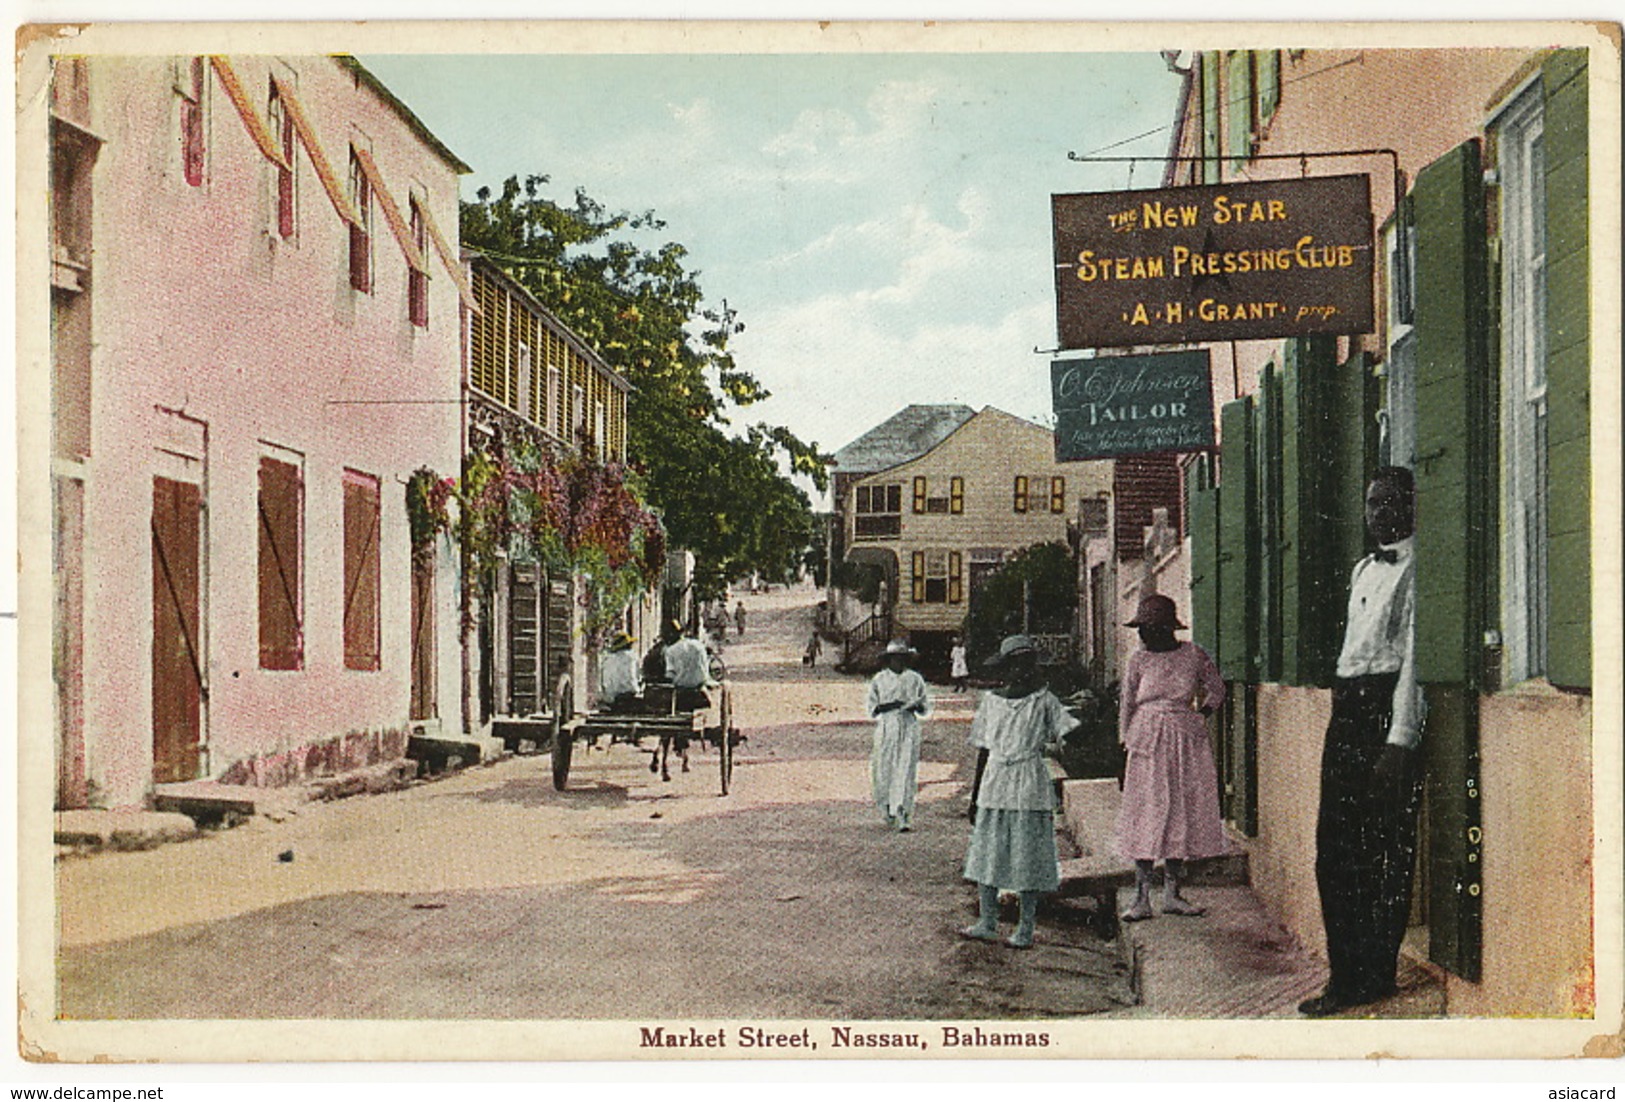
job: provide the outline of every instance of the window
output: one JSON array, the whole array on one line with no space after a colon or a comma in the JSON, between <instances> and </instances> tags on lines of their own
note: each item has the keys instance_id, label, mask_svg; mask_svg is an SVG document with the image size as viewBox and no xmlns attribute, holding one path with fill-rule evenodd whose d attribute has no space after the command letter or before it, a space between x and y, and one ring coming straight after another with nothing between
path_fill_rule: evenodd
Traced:
<instances>
[{"instance_id":1,"label":"window","mask_svg":"<svg viewBox=\"0 0 1625 1102\"><path fill-rule=\"evenodd\" d=\"M574 384L572 388L572 417L574 433L578 439L586 430L586 409L585 388L580 384Z\"/></svg>"},{"instance_id":2,"label":"window","mask_svg":"<svg viewBox=\"0 0 1625 1102\"><path fill-rule=\"evenodd\" d=\"M380 496L378 478L346 469L343 478L344 591L343 620L345 668L355 670L376 670L380 668Z\"/></svg>"},{"instance_id":3,"label":"window","mask_svg":"<svg viewBox=\"0 0 1625 1102\"><path fill-rule=\"evenodd\" d=\"M949 512L954 515L959 515L963 513L964 505L964 481L962 477L956 476L950 478Z\"/></svg>"},{"instance_id":4,"label":"window","mask_svg":"<svg viewBox=\"0 0 1625 1102\"><path fill-rule=\"evenodd\" d=\"M886 485L858 486L855 490L855 510L854 533L856 538L881 538L899 536L901 527L901 483L895 483Z\"/></svg>"},{"instance_id":5,"label":"window","mask_svg":"<svg viewBox=\"0 0 1625 1102\"><path fill-rule=\"evenodd\" d=\"M303 663L301 585L302 545L302 464L298 455L278 449L279 456L261 456L258 489L258 604L260 667L273 670L299 670Z\"/></svg>"},{"instance_id":6,"label":"window","mask_svg":"<svg viewBox=\"0 0 1625 1102\"><path fill-rule=\"evenodd\" d=\"M183 60L174 88L180 97L180 136L184 179L189 186L201 186L204 181L206 60L199 55Z\"/></svg>"},{"instance_id":7,"label":"window","mask_svg":"<svg viewBox=\"0 0 1625 1102\"><path fill-rule=\"evenodd\" d=\"M408 264L408 304L411 324L418 327L426 327L428 323L428 274ZM427 257L428 243L424 216L418 197L414 194L410 199L410 233L420 255ZM522 346L522 376L526 381L520 385L529 390L529 348ZM534 409L529 413L534 420Z\"/></svg>"},{"instance_id":8,"label":"window","mask_svg":"<svg viewBox=\"0 0 1625 1102\"><path fill-rule=\"evenodd\" d=\"M961 552L941 549L928 549L914 552L912 558L911 596L915 603L961 603L963 599L963 557Z\"/></svg>"},{"instance_id":9,"label":"window","mask_svg":"<svg viewBox=\"0 0 1625 1102\"><path fill-rule=\"evenodd\" d=\"M296 161L296 137L292 113L287 107L273 81L268 104L268 116L271 133L286 162L286 167L279 165L274 166L276 177L276 223L278 235L285 240L292 238L296 231L296 175L294 168Z\"/></svg>"},{"instance_id":10,"label":"window","mask_svg":"<svg viewBox=\"0 0 1625 1102\"><path fill-rule=\"evenodd\" d=\"M1027 513L1029 506L1029 481L1027 476L1016 475L1014 479L1013 494L1013 512L1020 514Z\"/></svg>"},{"instance_id":11,"label":"window","mask_svg":"<svg viewBox=\"0 0 1625 1102\"><path fill-rule=\"evenodd\" d=\"M371 188L365 172L352 146L350 159L349 196L357 220L349 229L349 258L350 280L352 288L363 293L371 293L373 272L371 241Z\"/></svg>"},{"instance_id":12,"label":"window","mask_svg":"<svg viewBox=\"0 0 1625 1102\"><path fill-rule=\"evenodd\" d=\"M1065 478L1061 476L1053 476L1050 480L1050 513L1055 514L1061 514L1065 512L1066 506L1066 499Z\"/></svg>"},{"instance_id":13,"label":"window","mask_svg":"<svg viewBox=\"0 0 1625 1102\"><path fill-rule=\"evenodd\" d=\"M1547 414L1545 149L1541 89L1538 82L1509 108L1499 121L1499 156L1501 161L1502 299L1501 338L1502 558L1502 611L1504 656L1508 680L1515 683L1547 672L1548 618Z\"/></svg>"}]
</instances>

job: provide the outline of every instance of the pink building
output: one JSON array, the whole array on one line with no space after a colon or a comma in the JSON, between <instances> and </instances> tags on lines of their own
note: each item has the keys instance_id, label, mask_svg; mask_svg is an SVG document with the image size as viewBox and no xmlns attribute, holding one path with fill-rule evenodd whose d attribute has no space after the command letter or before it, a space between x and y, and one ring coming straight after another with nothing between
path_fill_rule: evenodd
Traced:
<instances>
[{"instance_id":1,"label":"pink building","mask_svg":"<svg viewBox=\"0 0 1625 1102\"><path fill-rule=\"evenodd\" d=\"M455 559L443 536L413 554L404 483L419 468L455 475L460 460L459 317L467 291L456 256L459 161L367 71L348 57L58 57L52 82L51 157L54 567L59 807L141 805L161 783L210 778L269 785L404 755L409 723L461 729Z\"/></svg>"}]
</instances>

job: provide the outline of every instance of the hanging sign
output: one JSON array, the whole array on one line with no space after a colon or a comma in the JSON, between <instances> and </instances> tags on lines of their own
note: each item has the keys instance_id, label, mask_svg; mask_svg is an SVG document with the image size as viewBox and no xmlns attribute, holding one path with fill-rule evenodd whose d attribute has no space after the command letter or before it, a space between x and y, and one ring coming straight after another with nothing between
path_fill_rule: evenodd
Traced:
<instances>
[{"instance_id":1,"label":"hanging sign","mask_svg":"<svg viewBox=\"0 0 1625 1102\"><path fill-rule=\"evenodd\" d=\"M1052 196L1059 345L1067 349L1373 332L1373 236L1368 177L1350 175L1231 184Z\"/></svg>"},{"instance_id":2,"label":"hanging sign","mask_svg":"<svg viewBox=\"0 0 1625 1102\"><path fill-rule=\"evenodd\" d=\"M1206 348L1155 354L1052 361L1052 388L1056 426L1056 461L1097 459L1139 454L1192 451L1211 447L1214 443L1209 354Z\"/></svg>"}]
</instances>

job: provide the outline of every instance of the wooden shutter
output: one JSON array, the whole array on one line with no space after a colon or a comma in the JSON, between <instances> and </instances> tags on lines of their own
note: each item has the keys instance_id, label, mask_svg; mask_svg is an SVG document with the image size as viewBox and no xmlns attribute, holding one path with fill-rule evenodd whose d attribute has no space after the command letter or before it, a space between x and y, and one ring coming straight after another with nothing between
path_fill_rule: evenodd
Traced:
<instances>
[{"instance_id":1,"label":"wooden shutter","mask_svg":"<svg viewBox=\"0 0 1625 1102\"><path fill-rule=\"evenodd\" d=\"M1220 106L1220 80L1221 54L1217 51L1202 51L1201 56L1202 138L1202 154L1204 158L1200 182L1215 183L1220 181L1222 164L1219 159L1221 151L1220 142L1221 113Z\"/></svg>"},{"instance_id":2,"label":"wooden shutter","mask_svg":"<svg viewBox=\"0 0 1625 1102\"><path fill-rule=\"evenodd\" d=\"M1276 682L1281 677L1282 529L1281 456L1281 368L1273 360L1262 374L1253 409L1253 448L1250 466L1258 526L1254 552L1258 577L1258 595L1256 635L1257 675L1261 681Z\"/></svg>"},{"instance_id":3,"label":"wooden shutter","mask_svg":"<svg viewBox=\"0 0 1625 1102\"><path fill-rule=\"evenodd\" d=\"M964 501L964 478L957 476L950 478L950 513L958 515L963 513Z\"/></svg>"},{"instance_id":4,"label":"wooden shutter","mask_svg":"<svg viewBox=\"0 0 1625 1102\"><path fill-rule=\"evenodd\" d=\"M1416 669L1426 687L1427 719L1422 742L1427 767L1429 955L1434 962L1469 980L1478 980L1482 937L1480 773L1478 763L1478 653L1484 621L1487 564L1494 527L1488 508L1490 465L1488 388L1491 378L1484 342L1487 331L1484 206L1478 141L1459 146L1419 172L1412 195L1417 243L1416 295L1418 524L1416 538L1417 607Z\"/></svg>"},{"instance_id":5,"label":"wooden shutter","mask_svg":"<svg viewBox=\"0 0 1625 1102\"><path fill-rule=\"evenodd\" d=\"M1490 370L1483 345L1487 328L1484 212L1479 144L1472 139L1419 172L1413 194L1417 240L1416 305L1416 424L1418 519L1416 540L1417 612L1417 674L1422 681L1477 685L1479 663L1475 660L1482 639L1485 565L1492 529L1487 490L1492 454L1488 444Z\"/></svg>"},{"instance_id":6,"label":"wooden shutter","mask_svg":"<svg viewBox=\"0 0 1625 1102\"><path fill-rule=\"evenodd\" d=\"M379 487L376 478L347 470L344 475L343 523L344 531L344 597L343 616L346 668L360 670L380 669L380 563L379 544L380 524Z\"/></svg>"},{"instance_id":7,"label":"wooden shutter","mask_svg":"<svg viewBox=\"0 0 1625 1102\"><path fill-rule=\"evenodd\" d=\"M1253 399L1249 397L1225 404L1221 411L1221 476L1219 500L1219 577L1221 582L1218 619L1221 672L1227 681L1251 681L1254 675L1257 618L1256 509L1253 480L1249 476L1253 446Z\"/></svg>"},{"instance_id":8,"label":"wooden shutter","mask_svg":"<svg viewBox=\"0 0 1625 1102\"><path fill-rule=\"evenodd\" d=\"M1279 50L1255 51L1255 72L1257 84L1258 114L1258 124L1261 129L1270 122L1279 104L1281 63Z\"/></svg>"},{"instance_id":9,"label":"wooden shutter","mask_svg":"<svg viewBox=\"0 0 1625 1102\"><path fill-rule=\"evenodd\" d=\"M428 278L427 269L420 270L416 267L408 265L408 301L410 322L417 327L426 327L428 323ZM425 226L421 206L417 197L409 196L410 235L421 255L425 253L427 245ZM535 414L533 409L529 415L535 420Z\"/></svg>"},{"instance_id":10,"label":"wooden shutter","mask_svg":"<svg viewBox=\"0 0 1625 1102\"><path fill-rule=\"evenodd\" d=\"M1014 479L1013 492L1013 511L1019 514L1028 512L1029 498L1029 481L1027 476L1016 475Z\"/></svg>"},{"instance_id":11,"label":"wooden shutter","mask_svg":"<svg viewBox=\"0 0 1625 1102\"><path fill-rule=\"evenodd\" d=\"M948 556L948 590L947 599L950 604L963 603L963 557L960 551L949 551Z\"/></svg>"},{"instance_id":12,"label":"wooden shutter","mask_svg":"<svg viewBox=\"0 0 1625 1102\"><path fill-rule=\"evenodd\" d=\"M1295 685L1328 685L1339 631L1333 622L1341 620L1344 604L1340 578L1346 579L1349 566L1334 555L1333 523L1340 507L1345 510L1364 499L1358 491L1346 502L1335 502L1329 497L1342 456L1338 447L1331 398L1339 372L1360 372L1364 361L1358 358L1341 369L1334 368L1335 340L1327 336L1288 341L1281 383L1281 533L1279 563L1280 585L1281 681ZM1363 420L1363 407L1353 413L1356 422Z\"/></svg>"},{"instance_id":13,"label":"wooden shutter","mask_svg":"<svg viewBox=\"0 0 1625 1102\"><path fill-rule=\"evenodd\" d=\"M926 577L925 552L915 550L912 554L911 569L911 596L914 603L923 603L926 598Z\"/></svg>"},{"instance_id":14,"label":"wooden shutter","mask_svg":"<svg viewBox=\"0 0 1625 1102\"><path fill-rule=\"evenodd\" d=\"M185 79L186 90L182 96L181 111L183 175L189 186L201 186L204 178L205 156L205 82L204 78L205 60L200 55L188 58Z\"/></svg>"},{"instance_id":15,"label":"wooden shutter","mask_svg":"<svg viewBox=\"0 0 1625 1102\"><path fill-rule=\"evenodd\" d=\"M922 514L926 512L927 489L927 479L923 476L914 476L912 483L912 511L916 514Z\"/></svg>"},{"instance_id":16,"label":"wooden shutter","mask_svg":"<svg viewBox=\"0 0 1625 1102\"><path fill-rule=\"evenodd\" d=\"M302 666L302 623L300 603L302 480L297 466L264 456L260 463L258 497L258 603L260 668L292 671Z\"/></svg>"},{"instance_id":17,"label":"wooden shutter","mask_svg":"<svg viewBox=\"0 0 1625 1102\"><path fill-rule=\"evenodd\" d=\"M371 217L371 204L370 185L353 146L350 161L350 194L356 217L349 227L349 262L350 282L353 289L365 293L372 291L372 266L370 233Z\"/></svg>"},{"instance_id":18,"label":"wooden shutter","mask_svg":"<svg viewBox=\"0 0 1625 1102\"><path fill-rule=\"evenodd\" d=\"M1065 512L1065 478L1061 476L1055 476L1051 478L1050 495L1050 513L1055 514L1061 514Z\"/></svg>"},{"instance_id":19,"label":"wooden shutter","mask_svg":"<svg viewBox=\"0 0 1625 1102\"><path fill-rule=\"evenodd\" d=\"M1226 104L1227 151L1233 168L1239 169L1250 159L1252 152L1253 122L1253 88L1252 55L1251 51L1233 51L1227 59Z\"/></svg>"},{"instance_id":20,"label":"wooden shutter","mask_svg":"<svg viewBox=\"0 0 1625 1102\"><path fill-rule=\"evenodd\" d=\"M1209 652L1217 661L1220 657L1218 618L1220 585L1219 568L1218 489L1211 485L1210 458L1202 455L1190 469L1192 478L1187 482L1189 523L1192 544L1190 578L1192 640Z\"/></svg>"},{"instance_id":21,"label":"wooden shutter","mask_svg":"<svg viewBox=\"0 0 1625 1102\"><path fill-rule=\"evenodd\" d=\"M160 783L197 779L200 764L201 703L205 693L200 631L201 529L201 497L199 485L157 477L154 481L151 528L152 550L152 610L151 691L154 780Z\"/></svg>"},{"instance_id":22,"label":"wooden shutter","mask_svg":"<svg viewBox=\"0 0 1625 1102\"><path fill-rule=\"evenodd\" d=\"M1555 685L1578 688L1591 686L1591 609L1589 415L1589 233L1587 60L1585 50L1560 50L1543 66L1546 211L1546 287L1548 560L1550 603L1548 613L1548 677Z\"/></svg>"}]
</instances>

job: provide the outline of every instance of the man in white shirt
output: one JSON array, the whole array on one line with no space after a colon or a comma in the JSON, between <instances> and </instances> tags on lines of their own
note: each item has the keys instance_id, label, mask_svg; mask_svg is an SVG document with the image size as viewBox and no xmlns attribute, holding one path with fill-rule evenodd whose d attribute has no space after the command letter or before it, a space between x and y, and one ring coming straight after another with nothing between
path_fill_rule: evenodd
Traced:
<instances>
[{"instance_id":1,"label":"man in white shirt","mask_svg":"<svg viewBox=\"0 0 1625 1102\"><path fill-rule=\"evenodd\" d=\"M642 693L642 685L639 663L633 650L634 639L623 631L613 637L601 662L599 692L602 703L610 711L630 710L636 706Z\"/></svg>"},{"instance_id":2,"label":"man in white shirt","mask_svg":"<svg viewBox=\"0 0 1625 1102\"><path fill-rule=\"evenodd\" d=\"M1325 992L1300 1004L1301 1013L1318 1018L1382 999L1394 993L1397 959L1410 908L1422 774L1417 755L1422 707L1413 664L1415 639L1414 478L1406 467L1382 467L1368 485L1365 502L1365 525L1380 549L1357 562L1351 580L1346 632L1333 686L1332 711L1323 749L1316 868L1331 974Z\"/></svg>"},{"instance_id":3,"label":"man in white shirt","mask_svg":"<svg viewBox=\"0 0 1625 1102\"><path fill-rule=\"evenodd\" d=\"M665 650L667 678L672 684L677 695L677 706L681 709L693 710L707 707L710 701L703 690L715 684L710 675L710 655L704 644L690 634L668 643Z\"/></svg>"}]
</instances>

